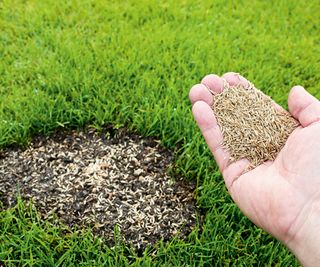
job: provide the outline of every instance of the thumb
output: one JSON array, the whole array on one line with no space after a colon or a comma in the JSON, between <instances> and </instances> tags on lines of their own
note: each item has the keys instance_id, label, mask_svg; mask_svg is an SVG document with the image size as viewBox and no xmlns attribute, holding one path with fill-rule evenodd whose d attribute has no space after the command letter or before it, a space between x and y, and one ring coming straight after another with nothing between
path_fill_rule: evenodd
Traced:
<instances>
[{"instance_id":1,"label":"thumb","mask_svg":"<svg viewBox=\"0 0 320 267\"><path fill-rule=\"evenodd\" d=\"M297 119L304 128L311 124L320 121L320 101L307 92L302 86L294 86L291 90L288 99L288 105L291 115Z\"/></svg>"}]
</instances>

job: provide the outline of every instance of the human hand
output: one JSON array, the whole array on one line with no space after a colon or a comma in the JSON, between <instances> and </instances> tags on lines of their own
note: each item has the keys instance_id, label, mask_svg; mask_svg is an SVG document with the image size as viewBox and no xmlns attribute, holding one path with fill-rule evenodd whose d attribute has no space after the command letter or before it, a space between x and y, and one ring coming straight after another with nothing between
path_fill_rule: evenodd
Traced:
<instances>
[{"instance_id":1,"label":"human hand","mask_svg":"<svg viewBox=\"0 0 320 267\"><path fill-rule=\"evenodd\" d=\"M223 78L232 86L240 84L248 87L248 80L235 73L227 73L221 78L215 74L207 75L200 84L194 85L190 91L189 96L193 106L192 110L196 121L220 169L232 198L249 219L287 245L296 255L303 265L310 266L320 265L320 135L320 101L313 97L300 86L293 87L288 98L288 104L291 115L298 120L300 126L293 131L283 148L274 161L265 162L249 172L243 173L250 163L246 158L230 164L228 152L222 147L223 137L211 107L214 100L208 89L219 94L223 89Z\"/></svg>"}]
</instances>

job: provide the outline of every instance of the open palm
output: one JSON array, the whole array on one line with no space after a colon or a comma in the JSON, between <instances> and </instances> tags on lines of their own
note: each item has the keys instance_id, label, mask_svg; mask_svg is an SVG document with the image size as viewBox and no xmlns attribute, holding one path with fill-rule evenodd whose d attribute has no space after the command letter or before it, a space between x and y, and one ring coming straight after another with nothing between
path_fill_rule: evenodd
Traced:
<instances>
[{"instance_id":1,"label":"open palm","mask_svg":"<svg viewBox=\"0 0 320 267\"><path fill-rule=\"evenodd\" d=\"M300 86L296 86L291 90L288 101L290 113L299 121L300 125L289 137L284 147L280 152L275 160L267 162L250 171L242 174L249 163L245 158L229 165L229 153L223 149L222 144L223 137L211 108L214 98L210 91L216 93L221 92L225 81L232 85L241 84L246 87L249 81L235 73L226 73L222 78L212 74L205 77L200 84L193 86L189 94L193 107L193 113L207 143L215 158L223 176L227 187L233 199L244 213L258 226L264 229L283 242L293 250L295 245L308 241L308 229L310 224L320 231L320 221L316 224L311 220L320 214L320 102L308 93ZM303 248L296 254L303 253ZM276 103L276 108L280 108Z\"/></svg>"}]
</instances>

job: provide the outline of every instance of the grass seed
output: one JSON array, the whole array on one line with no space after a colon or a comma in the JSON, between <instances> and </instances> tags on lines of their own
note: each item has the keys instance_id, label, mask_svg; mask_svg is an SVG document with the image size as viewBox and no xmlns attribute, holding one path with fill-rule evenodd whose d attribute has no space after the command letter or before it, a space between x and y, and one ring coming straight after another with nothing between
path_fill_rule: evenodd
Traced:
<instances>
[{"instance_id":1,"label":"grass seed","mask_svg":"<svg viewBox=\"0 0 320 267\"><path fill-rule=\"evenodd\" d=\"M193 193L194 184L185 182L177 178L174 182L166 171L173 157L172 152L161 147L156 140L146 139L133 135L103 139L97 133L72 132L66 135L59 134L52 138L40 138L25 150L17 149L7 149L1 152L0 165L0 199L6 207L15 205L16 197L19 193L23 199L32 200L44 219L53 217L56 213L62 221L72 227L77 226L83 227L92 226L95 233L105 237L112 245L114 237L114 227L118 227L125 241L140 249L161 239L168 240L178 231L181 237L185 237L191 230L196 223L197 211Z\"/></svg>"},{"instance_id":2,"label":"grass seed","mask_svg":"<svg viewBox=\"0 0 320 267\"><path fill-rule=\"evenodd\" d=\"M233 86L225 85L224 90L220 93L215 95L214 100L213 109L219 125L223 134L223 147L230 153L230 163L246 157L251 163L250 170L266 161L274 160L284 145L289 136L298 125L297 121L291 116L289 112L281 108L277 108L275 102L251 84L247 88L240 86Z\"/></svg>"}]
</instances>

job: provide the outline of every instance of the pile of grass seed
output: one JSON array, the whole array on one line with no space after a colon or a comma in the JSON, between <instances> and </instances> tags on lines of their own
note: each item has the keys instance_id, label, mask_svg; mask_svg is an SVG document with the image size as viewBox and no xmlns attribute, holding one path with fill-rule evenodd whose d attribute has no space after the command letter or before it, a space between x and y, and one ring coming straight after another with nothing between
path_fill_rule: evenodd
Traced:
<instances>
[{"instance_id":1,"label":"pile of grass seed","mask_svg":"<svg viewBox=\"0 0 320 267\"><path fill-rule=\"evenodd\" d=\"M272 99L250 84L247 88L240 86L233 86L225 85L224 90L219 94L215 95L213 107L214 112L223 135L223 145L230 155L230 163L246 157L251 162L250 170L266 161L274 160L279 152L283 147L290 134L298 125L297 121L285 110L277 106Z\"/></svg>"}]
</instances>

